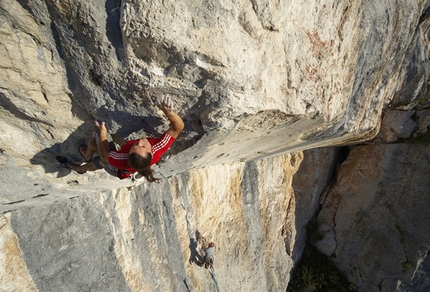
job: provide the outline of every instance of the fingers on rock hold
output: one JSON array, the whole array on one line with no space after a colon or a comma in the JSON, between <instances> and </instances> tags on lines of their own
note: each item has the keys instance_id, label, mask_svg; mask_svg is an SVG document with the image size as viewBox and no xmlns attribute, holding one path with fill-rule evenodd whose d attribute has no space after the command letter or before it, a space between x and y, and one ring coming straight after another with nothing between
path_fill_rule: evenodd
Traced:
<instances>
[{"instance_id":1,"label":"fingers on rock hold","mask_svg":"<svg viewBox=\"0 0 430 292\"><path fill-rule=\"evenodd\" d=\"M165 95L163 98L163 103L167 108L171 109L172 107L172 101L169 95Z\"/></svg>"}]
</instances>

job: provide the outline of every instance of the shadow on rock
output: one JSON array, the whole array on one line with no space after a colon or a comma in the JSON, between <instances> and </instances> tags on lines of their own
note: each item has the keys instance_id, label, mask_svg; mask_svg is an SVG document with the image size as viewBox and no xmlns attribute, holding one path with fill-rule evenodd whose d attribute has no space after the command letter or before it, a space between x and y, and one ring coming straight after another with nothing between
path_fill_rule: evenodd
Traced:
<instances>
[{"instance_id":1,"label":"shadow on rock","mask_svg":"<svg viewBox=\"0 0 430 292\"><path fill-rule=\"evenodd\" d=\"M190 254L189 263L194 263L199 266L201 266L202 261L203 263L203 258L198 251L198 246L199 242L196 239L200 233L198 232L200 231L196 230L196 238L191 238L190 236L190 244L189 246L190 250Z\"/></svg>"},{"instance_id":2,"label":"shadow on rock","mask_svg":"<svg viewBox=\"0 0 430 292\"><path fill-rule=\"evenodd\" d=\"M54 173L58 171L57 178L63 177L71 173L72 170L64 166L57 160L57 156L61 156L67 158L68 161L77 162L84 162L83 159L78 150L81 144L87 144L88 138L91 133L96 130L94 122L86 122L77 128L67 139L60 143L56 143L50 147L46 148L35 155L30 159L30 162L35 165L40 165L44 167L46 173ZM121 114L122 120L125 124L115 133L110 133L114 142L120 145L126 140L124 138L138 131L144 131L149 136L156 135L155 128L162 125L162 119L159 117L139 117L125 114ZM109 131L110 120L105 122Z\"/></svg>"}]
</instances>

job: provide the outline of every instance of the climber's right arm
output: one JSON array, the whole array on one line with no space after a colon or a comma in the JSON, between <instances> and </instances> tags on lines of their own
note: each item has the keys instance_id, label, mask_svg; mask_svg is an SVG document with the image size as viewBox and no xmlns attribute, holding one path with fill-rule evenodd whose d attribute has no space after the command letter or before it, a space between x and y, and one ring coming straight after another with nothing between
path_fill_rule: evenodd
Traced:
<instances>
[{"instance_id":1,"label":"climber's right arm","mask_svg":"<svg viewBox=\"0 0 430 292\"><path fill-rule=\"evenodd\" d=\"M107 130L104 122L103 121L100 125L96 120L96 127L97 127L99 131L99 135L100 139L98 146L98 151L101 158L103 160L107 162L108 162L108 159L110 150L109 143L107 139Z\"/></svg>"}]
</instances>

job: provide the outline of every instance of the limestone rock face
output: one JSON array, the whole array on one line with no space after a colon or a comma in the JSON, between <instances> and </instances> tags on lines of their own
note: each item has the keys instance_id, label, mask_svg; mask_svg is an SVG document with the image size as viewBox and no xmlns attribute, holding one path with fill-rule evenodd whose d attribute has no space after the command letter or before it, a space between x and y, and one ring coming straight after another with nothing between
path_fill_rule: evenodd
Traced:
<instances>
[{"instance_id":1,"label":"limestone rock face","mask_svg":"<svg viewBox=\"0 0 430 292\"><path fill-rule=\"evenodd\" d=\"M394 291L403 281L405 286L421 281L420 276L423 272L421 266L424 260L428 261L427 257L429 249L429 207L420 203L427 199L430 183L425 174L430 171L429 146L416 144L406 145L400 144L354 147L346 161L342 164L337 182L330 192L318 217L324 239L317 244L321 251L332 256L341 269L347 273L352 281L358 285L361 291L371 291L377 286L386 291ZM428 268L423 275L428 275ZM412 291L426 291L420 289Z\"/></svg>"},{"instance_id":2,"label":"limestone rock face","mask_svg":"<svg viewBox=\"0 0 430 292\"><path fill-rule=\"evenodd\" d=\"M425 140L429 124L428 65L428 1L354 1L314 0L303 3L292 1L265 2L261 1L139 1L117 0L73 1L1 0L0 5L0 211L2 215L0 225L0 290L57 291L207 291L215 288L210 272L196 264L199 257L195 234L197 230L217 244L215 251L215 274L222 291L280 291L286 288L294 262L299 259L306 241L304 225L323 208L318 218L325 236L319 247L328 254L336 254L336 262L364 292L381 287L414 287L412 281L427 265L424 209L418 208L428 183L419 173L427 173ZM102 171L80 175L61 167L54 157L60 154L77 161L82 159L76 151L92 130L94 120L105 120L115 141L160 133L169 126L155 105L156 98L169 93L187 127L156 169L163 182L158 184L122 182ZM373 145L355 149L337 173L336 162L340 154L336 148L317 148L362 142L376 137ZM368 264L390 234L394 236L384 257ZM384 144L405 140L422 143L411 147ZM375 244L352 235L356 227ZM407 217L407 209L421 223L413 227ZM367 160L371 165L357 177L357 168ZM350 250L370 255L367 262ZM334 225L342 213L349 219ZM401 190L409 190L406 198Z\"/></svg>"},{"instance_id":3,"label":"limestone rock face","mask_svg":"<svg viewBox=\"0 0 430 292\"><path fill-rule=\"evenodd\" d=\"M425 1L404 1L373 4L367 1L340 4L335 1L313 1L306 4L293 4L286 1L271 5L256 1L231 3L213 2L198 5L193 3L128 1L49 1L45 3L4 0L2 4L5 22L2 26L4 61L2 96L6 116L15 114L33 123L34 130L25 125L15 126L14 135L2 135L5 153L13 157L20 156L30 158L33 153L61 142L55 151L72 152L63 142L69 134L79 139L89 127L76 127L82 121L107 120L111 133L124 138L141 131L151 134L165 127L154 104L156 97L170 93L188 125L179 150L190 149L194 154L176 155L182 169L258 157L283 152L370 138L376 134L383 105L394 96L406 73L401 67L425 7ZM32 146L5 146L24 136Z\"/></svg>"},{"instance_id":4,"label":"limestone rock face","mask_svg":"<svg viewBox=\"0 0 430 292\"><path fill-rule=\"evenodd\" d=\"M427 58L423 56L423 52L428 52L427 35L429 31L428 22L425 15L421 19L421 24L414 37L415 41L411 52L412 58L405 60L402 68L407 68L407 76L402 87L384 111L380 131L375 139L363 145L352 147L347 160L341 165L336 182L330 189L318 217L323 238L317 245L320 250L332 257L337 264L359 288L360 291L371 291L377 288L384 291L425 291L429 289L428 275L429 229L428 215L430 211L427 204L421 204L428 199L429 181L426 175L429 171L429 146L428 120L429 94L427 89L420 88L419 83L426 82ZM422 63L414 63L415 58L422 58Z\"/></svg>"},{"instance_id":5,"label":"limestone rock face","mask_svg":"<svg viewBox=\"0 0 430 292\"><path fill-rule=\"evenodd\" d=\"M86 195L33 208L22 208L12 212L12 218L5 218L5 230L14 230L19 240L19 249L15 239L13 246L17 250L16 261L25 260L27 269L8 271L0 274L5 279L22 276L21 285L31 285L42 291L79 291L91 289L98 291L214 291L214 283L208 270L198 265L200 248L196 241L196 231L200 232L207 240L216 242L214 264L216 277L221 291L278 291L285 290L294 261L301 253L304 245L295 243L304 241L303 223L308 221L318 203L313 196L302 196L308 193L318 194L327 182L327 172L307 176L309 187L305 186L294 188L304 171L316 165L321 169L329 169L334 153L332 149L317 151L305 159L302 153L278 156L256 162L228 164L190 171L165 180L159 184L145 184L108 193ZM328 159L316 159L320 154ZM3 236L13 237L10 231ZM21 249L23 256L18 255Z\"/></svg>"}]
</instances>

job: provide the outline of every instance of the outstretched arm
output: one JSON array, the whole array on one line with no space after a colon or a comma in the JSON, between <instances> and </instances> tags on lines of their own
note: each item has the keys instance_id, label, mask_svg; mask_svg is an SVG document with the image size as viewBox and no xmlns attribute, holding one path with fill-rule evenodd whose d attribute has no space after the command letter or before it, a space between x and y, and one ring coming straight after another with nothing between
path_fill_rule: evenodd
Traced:
<instances>
[{"instance_id":1,"label":"outstretched arm","mask_svg":"<svg viewBox=\"0 0 430 292\"><path fill-rule=\"evenodd\" d=\"M176 139L181 132L184 128L184 124L182 119L179 116L179 115L172 111L173 106L172 103L171 98L167 95L166 95L158 101L157 105L163 112L170 122L170 126L166 133Z\"/></svg>"},{"instance_id":2,"label":"outstretched arm","mask_svg":"<svg viewBox=\"0 0 430 292\"><path fill-rule=\"evenodd\" d=\"M105 124L103 121L100 125L96 120L95 124L99 131L99 135L100 139L98 146L98 151L101 158L103 160L107 162L108 162L108 159L110 150L109 143L107 139L107 130L105 126Z\"/></svg>"}]
</instances>

